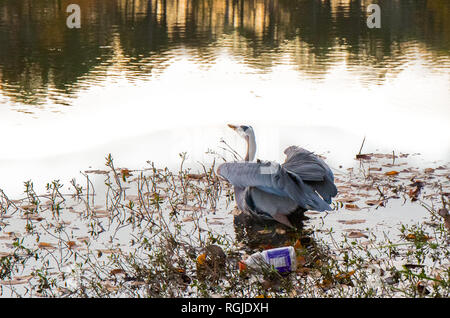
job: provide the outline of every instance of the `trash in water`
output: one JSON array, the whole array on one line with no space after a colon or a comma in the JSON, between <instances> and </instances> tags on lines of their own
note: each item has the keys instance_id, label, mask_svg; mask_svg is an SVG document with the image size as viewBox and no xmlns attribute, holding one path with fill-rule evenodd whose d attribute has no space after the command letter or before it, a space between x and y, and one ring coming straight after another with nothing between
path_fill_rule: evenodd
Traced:
<instances>
[{"instance_id":1,"label":"trash in water","mask_svg":"<svg viewBox=\"0 0 450 318\"><path fill-rule=\"evenodd\" d=\"M247 268L256 269L260 269L266 266L271 266L280 273L287 273L296 270L296 255L294 247L290 246L288 247L283 247L266 250L252 254L245 261L240 263L239 266L240 270L243 270Z\"/></svg>"}]
</instances>

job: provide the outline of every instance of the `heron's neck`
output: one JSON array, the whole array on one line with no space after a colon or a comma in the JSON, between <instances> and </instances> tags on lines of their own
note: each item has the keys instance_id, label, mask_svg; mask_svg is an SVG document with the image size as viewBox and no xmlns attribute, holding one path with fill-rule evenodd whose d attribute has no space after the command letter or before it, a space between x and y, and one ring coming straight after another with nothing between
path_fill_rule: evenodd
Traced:
<instances>
[{"instance_id":1,"label":"heron's neck","mask_svg":"<svg viewBox=\"0 0 450 318\"><path fill-rule=\"evenodd\" d=\"M247 139L247 152L245 157L245 161L252 161L255 159L256 149L256 142L254 134L251 134Z\"/></svg>"}]
</instances>

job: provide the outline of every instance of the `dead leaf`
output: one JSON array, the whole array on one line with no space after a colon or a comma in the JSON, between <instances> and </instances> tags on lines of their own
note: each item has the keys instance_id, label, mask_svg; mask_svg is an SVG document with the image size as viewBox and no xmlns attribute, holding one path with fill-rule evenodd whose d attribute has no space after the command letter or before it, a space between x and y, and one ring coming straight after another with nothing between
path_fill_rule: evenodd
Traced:
<instances>
[{"instance_id":1,"label":"dead leaf","mask_svg":"<svg viewBox=\"0 0 450 318\"><path fill-rule=\"evenodd\" d=\"M346 197L339 198L334 200L338 202L348 203L352 203L360 200L360 199L355 197L351 197L348 196Z\"/></svg>"},{"instance_id":2,"label":"dead leaf","mask_svg":"<svg viewBox=\"0 0 450 318\"><path fill-rule=\"evenodd\" d=\"M245 262L240 261L238 262L239 272L242 272L246 270L247 268L247 264L246 266Z\"/></svg>"},{"instance_id":3,"label":"dead leaf","mask_svg":"<svg viewBox=\"0 0 450 318\"><path fill-rule=\"evenodd\" d=\"M296 258L298 267L299 266L304 266L306 264L306 260L305 257L300 255L301 256L297 256Z\"/></svg>"},{"instance_id":4,"label":"dead leaf","mask_svg":"<svg viewBox=\"0 0 450 318\"><path fill-rule=\"evenodd\" d=\"M114 286L109 282L108 281L103 283L103 287L109 292L114 292L119 290L119 287L118 286Z\"/></svg>"},{"instance_id":5,"label":"dead leaf","mask_svg":"<svg viewBox=\"0 0 450 318\"><path fill-rule=\"evenodd\" d=\"M415 234L411 233L407 235L406 234L405 239L410 240L426 241L429 240L433 239L433 237L428 237L430 236L424 235L416 236Z\"/></svg>"},{"instance_id":6,"label":"dead leaf","mask_svg":"<svg viewBox=\"0 0 450 318\"><path fill-rule=\"evenodd\" d=\"M348 234L349 239L350 238L360 238L365 237L363 238L368 238L368 236L358 231L353 231Z\"/></svg>"},{"instance_id":7,"label":"dead leaf","mask_svg":"<svg viewBox=\"0 0 450 318\"><path fill-rule=\"evenodd\" d=\"M325 279L323 279L321 283L318 284L318 286L325 290L330 288L332 287L332 283L331 280Z\"/></svg>"},{"instance_id":8,"label":"dead leaf","mask_svg":"<svg viewBox=\"0 0 450 318\"><path fill-rule=\"evenodd\" d=\"M76 243L77 242L71 241L67 241L66 244L68 245L69 249L73 249L72 248L77 246Z\"/></svg>"},{"instance_id":9,"label":"dead leaf","mask_svg":"<svg viewBox=\"0 0 450 318\"><path fill-rule=\"evenodd\" d=\"M384 201L385 200L369 200L365 201L366 204L370 206L375 206L373 205L380 206L385 206Z\"/></svg>"},{"instance_id":10,"label":"dead leaf","mask_svg":"<svg viewBox=\"0 0 450 318\"><path fill-rule=\"evenodd\" d=\"M35 211L35 210L37 206L36 204L29 204L21 206L21 208L27 211Z\"/></svg>"},{"instance_id":11,"label":"dead leaf","mask_svg":"<svg viewBox=\"0 0 450 318\"><path fill-rule=\"evenodd\" d=\"M431 173L432 173L436 170L432 168L427 168L423 170L425 171L424 172L428 174Z\"/></svg>"},{"instance_id":12,"label":"dead leaf","mask_svg":"<svg viewBox=\"0 0 450 318\"><path fill-rule=\"evenodd\" d=\"M371 158L372 157L368 154L357 154L356 157L356 159L366 160L370 160Z\"/></svg>"},{"instance_id":13,"label":"dead leaf","mask_svg":"<svg viewBox=\"0 0 450 318\"><path fill-rule=\"evenodd\" d=\"M349 225L364 223L367 221L360 219L356 219L354 220L338 220L338 222Z\"/></svg>"},{"instance_id":14,"label":"dead leaf","mask_svg":"<svg viewBox=\"0 0 450 318\"><path fill-rule=\"evenodd\" d=\"M125 274L125 271L122 269L114 269L110 271L110 275L114 275Z\"/></svg>"},{"instance_id":15,"label":"dead leaf","mask_svg":"<svg viewBox=\"0 0 450 318\"><path fill-rule=\"evenodd\" d=\"M355 204L345 204L345 209L353 211L357 211L362 210Z\"/></svg>"},{"instance_id":16,"label":"dead leaf","mask_svg":"<svg viewBox=\"0 0 450 318\"><path fill-rule=\"evenodd\" d=\"M277 228L276 228L275 232L280 235L282 235L286 234L286 230L285 229Z\"/></svg>"},{"instance_id":17,"label":"dead leaf","mask_svg":"<svg viewBox=\"0 0 450 318\"><path fill-rule=\"evenodd\" d=\"M398 171L392 170L393 171L389 171L385 173L385 175L390 176L398 175L399 173Z\"/></svg>"},{"instance_id":18,"label":"dead leaf","mask_svg":"<svg viewBox=\"0 0 450 318\"><path fill-rule=\"evenodd\" d=\"M125 182L128 177L132 176L131 171L129 169L125 168L124 168L122 169L121 169L120 173L122 176L123 181Z\"/></svg>"},{"instance_id":19,"label":"dead leaf","mask_svg":"<svg viewBox=\"0 0 450 318\"><path fill-rule=\"evenodd\" d=\"M206 253L202 253L204 254L200 254L197 258L197 264L201 266L205 264L206 260Z\"/></svg>"},{"instance_id":20,"label":"dead leaf","mask_svg":"<svg viewBox=\"0 0 450 318\"><path fill-rule=\"evenodd\" d=\"M188 216L184 218L183 217L182 222L190 222L194 221L194 218L192 216Z\"/></svg>"},{"instance_id":21,"label":"dead leaf","mask_svg":"<svg viewBox=\"0 0 450 318\"><path fill-rule=\"evenodd\" d=\"M200 180L206 177L206 174L187 174L186 177L187 179Z\"/></svg>"},{"instance_id":22,"label":"dead leaf","mask_svg":"<svg viewBox=\"0 0 450 318\"><path fill-rule=\"evenodd\" d=\"M294 248L297 249L302 249L303 247L301 243L300 239L297 239L297 240L294 245Z\"/></svg>"},{"instance_id":23,"label":"dead leaf","mask_svg":"<svg viewBox=\"0 0 450 318\"><path fill-rule=\"evenodd\" d=\"M39 244L38 242L38 247L41 248L55 249L56 248L53 244L44 242L40 242Z\"/></svg>"},{"instance_id":24,"label":"dead leaf","mask_svg":"<svg viewBox=\"0 0 450 318\"><path fill-rule=\"evenodd\" d=\"M335 278L339 280L345 280L350 278L355 272L355 270L353 270L346 273L339 273L335 275Z\"/></svg>"},{"instance_id":25,"label":"dead leaf","mask_svg":"<svg viewBox=\"0 0 450 318\"><path fill-rule=\"evenodd\" d=\"M263 229L265 230L260 230L256 232L260 234L263 235L264 235L272 233L272 231L268 229Z\"/></svg>"},{"instance_id":26,"label":"dead leaf","mask_svg":"<svg viewBox=\"0 0 450 318\"><path fill-rule=\"evenodd\" d=\"M25 276L17 276L15 277L11 280L0 280L0 285L19 285L28 283L31 278L33 278L33 276L32 275L29 275Z\"/></svg>"}]
</instances>

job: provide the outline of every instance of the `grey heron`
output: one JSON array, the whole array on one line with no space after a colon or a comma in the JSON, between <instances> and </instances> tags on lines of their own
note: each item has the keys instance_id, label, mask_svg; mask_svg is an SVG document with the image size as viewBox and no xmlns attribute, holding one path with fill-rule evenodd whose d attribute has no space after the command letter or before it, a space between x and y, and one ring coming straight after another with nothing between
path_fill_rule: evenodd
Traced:
<instances>
[{"instance_id":1,"label":"grey heron","mask_svg":"<svg viewBox=\"0 0 450 318\"><path fill-rule=\"evenodd\" d=\"M287 216L299 209L303 212L307 210L323 211L330 210L331 198L337 195L337 189L334 183L334 176L328 165L320 158L309 151L296 146L291 146L285 149L283 153L287 156L283 165L275 162L255 160L256 148L256 141L253 127L243 125L239 126L227 125L240 135L247 142L247 152L244 161L228 162L218 165L217 174L234 186L235 199L239 210L261 219L272 219L290 227L294 227Z\"/></svg>"}]
</instances>

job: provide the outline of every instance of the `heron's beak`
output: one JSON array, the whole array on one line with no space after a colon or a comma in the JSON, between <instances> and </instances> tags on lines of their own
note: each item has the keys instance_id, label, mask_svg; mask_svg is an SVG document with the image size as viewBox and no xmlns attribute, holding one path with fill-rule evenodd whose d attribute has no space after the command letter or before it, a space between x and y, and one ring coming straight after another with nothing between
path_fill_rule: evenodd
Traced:
<instances>
[{"instance_id":1,"label":"heron's beak","mask_svg":"<svg viewBox=\"0 0 450 318\"><path fill-rule=\"evenodd\" d=\"M228 127L233 129L234 130L235 130L239 127L231 124L228 124Z\"/></svg>"}]
</instances>

